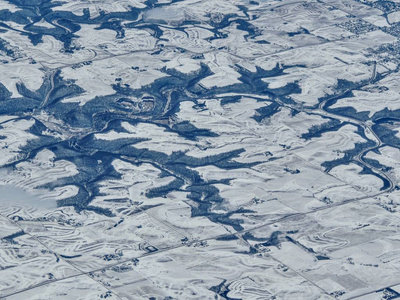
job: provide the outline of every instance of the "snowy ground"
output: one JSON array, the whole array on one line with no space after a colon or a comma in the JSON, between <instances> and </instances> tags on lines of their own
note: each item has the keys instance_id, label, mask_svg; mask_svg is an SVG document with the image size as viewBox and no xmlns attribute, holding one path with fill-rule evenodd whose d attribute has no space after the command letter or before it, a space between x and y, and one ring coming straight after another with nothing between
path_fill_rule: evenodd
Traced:
<instances>
[{"instance_id":1,"label":"snowy ground","mask_svg":"<svg viewBox=\"0 0 400 300\"><path fill-rule=\"evenodd\" d=\"M400 162L400 72L400 1L324 0L268 0L180 1L106 0L28 1L8 0L0 3L0 181L0 299L228 299L394 299L400 297Z\"/></svg>"}]
</instances>

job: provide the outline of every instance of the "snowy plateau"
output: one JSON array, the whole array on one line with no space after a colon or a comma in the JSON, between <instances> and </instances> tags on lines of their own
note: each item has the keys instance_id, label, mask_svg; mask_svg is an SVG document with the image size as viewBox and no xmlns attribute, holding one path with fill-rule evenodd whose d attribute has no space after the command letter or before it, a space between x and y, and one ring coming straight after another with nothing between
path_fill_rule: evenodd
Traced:
<instances>
[{"instance_id":1,"label":"snowy plateau","mask_svg":"<svg viewBox=\"0 0 400 300\"><path fill-rule=\"evenodd\" d=\"M0 300L76 300L80 299L157 300L187 299L234 300L400 299L400 1L362 0L0 0Z\"/></svg>"}]
</instances>

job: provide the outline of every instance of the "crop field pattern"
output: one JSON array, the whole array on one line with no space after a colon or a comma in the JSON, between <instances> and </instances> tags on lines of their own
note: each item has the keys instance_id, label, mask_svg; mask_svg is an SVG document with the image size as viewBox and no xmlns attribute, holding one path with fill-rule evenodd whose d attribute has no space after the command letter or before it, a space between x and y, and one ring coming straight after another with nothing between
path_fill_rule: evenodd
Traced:
<instances>
[{"instance_id":1,"label":"crop field pattern","mask_svg":"<svg viewBox=\"0 0 400 300\"><path fill-rule=\"evenodd\" d=\"M400 1L351 0L0 0L0 300L101 299L137 300L208 299L212 300L293 299L400 299Z\"/></svg>"}]
</instances>

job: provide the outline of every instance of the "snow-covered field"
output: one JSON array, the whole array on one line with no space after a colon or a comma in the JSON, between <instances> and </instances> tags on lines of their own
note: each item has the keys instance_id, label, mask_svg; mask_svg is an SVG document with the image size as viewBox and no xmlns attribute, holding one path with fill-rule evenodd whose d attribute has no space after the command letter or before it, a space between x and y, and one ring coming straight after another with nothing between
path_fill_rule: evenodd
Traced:
<instances>
[{"instance_id":1,"label":"snow-covered field","mask_svg":"<svg viewBox=\"0 0 400 300\"><path fill-rule=\"evenodd\" d=\"M13 300L38 299L232 299L394 299L400 297L400 162L400 41L400 1L360 0L223 0L202 1L196 0L106 0L30 1L8 0L0 2L0 298Z\"/></svg>"}]
</instances>

